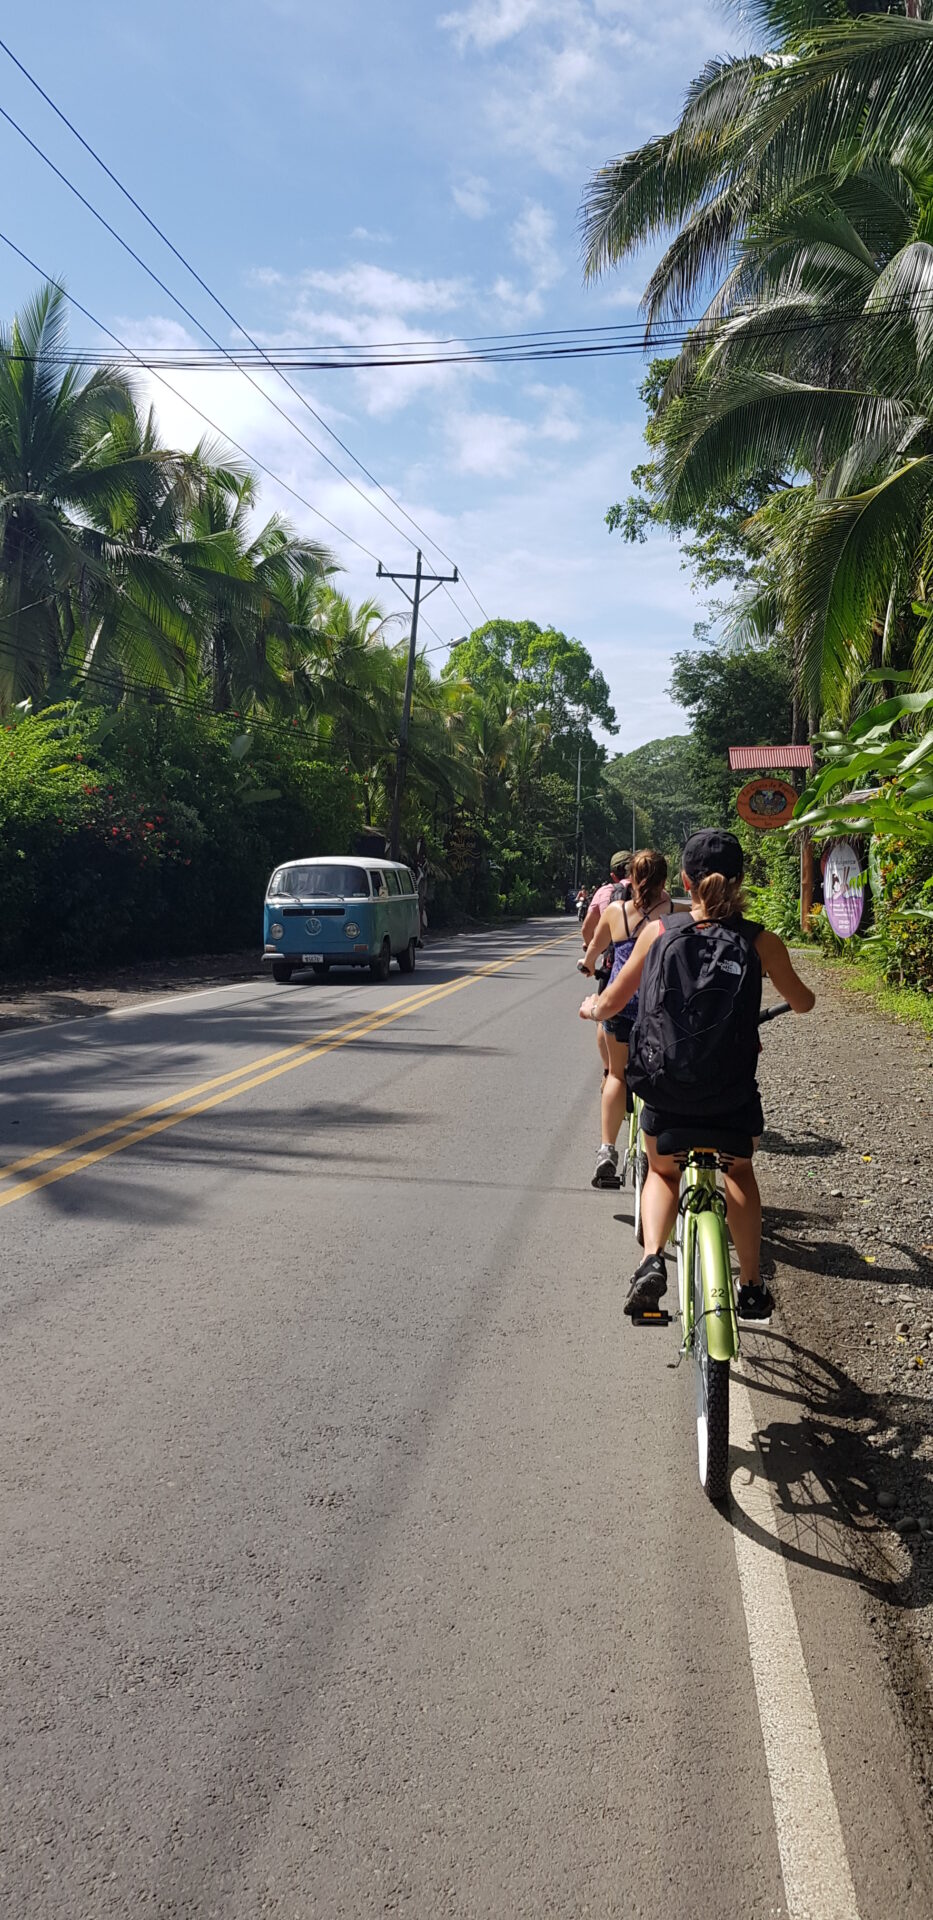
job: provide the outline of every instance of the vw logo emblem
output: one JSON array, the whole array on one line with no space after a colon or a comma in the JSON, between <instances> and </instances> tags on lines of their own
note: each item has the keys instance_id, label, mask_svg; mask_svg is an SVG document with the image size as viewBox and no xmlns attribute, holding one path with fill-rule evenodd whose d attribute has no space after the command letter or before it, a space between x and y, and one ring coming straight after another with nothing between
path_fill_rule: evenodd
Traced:
<instances>
[{"instance_id":1,"label":"vw logo emblem","mask_svg":"<svg viewBox=\"0 0 933 1920\"><path fill-rule=\"evenodd\" d=\"M322 924L319 918L313 916L306 918L305 925L307 933L311 936L317 936L322 930Z\"/></svg>"}]
</instances>

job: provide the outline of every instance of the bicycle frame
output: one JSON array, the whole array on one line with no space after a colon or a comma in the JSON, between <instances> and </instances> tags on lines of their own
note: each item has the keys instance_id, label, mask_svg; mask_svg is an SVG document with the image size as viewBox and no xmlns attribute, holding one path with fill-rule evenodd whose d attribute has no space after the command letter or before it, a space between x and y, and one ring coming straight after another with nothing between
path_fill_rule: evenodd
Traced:
<instances>
[{"instance_id":1,"label":"bicycle frame","mask_svg":"<svg viewBox=\"0 0 933 1920\"><path fill-rule=\"evenodd\" d=\"M739 1355L739 1337L725 1219L725 1198L717 1184L718 1155L696 1148L687 1155L681 1176L678 1220L683 1332L683 1350L692 1352L695 1328L692 1280L695 1252L699 1252L703 1279L707 1350L712 1360L730 1361Z\"/></svg>"}]
</instances>

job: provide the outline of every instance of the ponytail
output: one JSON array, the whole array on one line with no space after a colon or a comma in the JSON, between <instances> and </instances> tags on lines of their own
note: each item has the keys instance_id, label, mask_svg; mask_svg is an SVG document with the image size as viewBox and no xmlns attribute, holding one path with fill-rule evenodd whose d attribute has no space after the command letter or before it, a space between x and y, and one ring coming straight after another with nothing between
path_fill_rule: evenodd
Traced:
<instances>
[{"instance_id":1,"label":"ponytail","mask_svg":"<svg viewBox=\"0 0 933 1920\"><path fill-rule=\"evenodd\" d=\"M646 914L664 891L668 874L668 862L662 853L649 849L644 849L633 854L630 866L633 903L641 916Z\"/></svg>"},{"instance_id":2,"label":"ponytail","mask_svg":"<svg viewBox=\"0 0 933 1920\"><path fill-rule=\"evenodd\" d=\"M746 904L741 878L728 878L719 872L711 872L692 883L692 891L706 918L712 921L721 922L743 913Z\"/></svg>"}]
</instances>

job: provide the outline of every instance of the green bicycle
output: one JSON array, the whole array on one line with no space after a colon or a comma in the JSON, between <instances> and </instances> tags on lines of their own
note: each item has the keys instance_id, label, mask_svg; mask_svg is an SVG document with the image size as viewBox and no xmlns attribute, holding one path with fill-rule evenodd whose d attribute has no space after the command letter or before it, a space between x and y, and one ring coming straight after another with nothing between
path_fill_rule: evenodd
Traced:
<instances>
[{"instance_id":1,"label":"green bicycle","mask_svg":"<svg viewBox=\"0 0 933 1920\"><path fill-rule=\"evenodd\" d=\"M640 1136L641 1116L643 1103L639 1095L632 1095L632 1111L628 1116L628 1134L619 1170L620 1184L624 1186L630 1170L632 1175L634 1215L634 1230L637 1243L643 1246L643 1233L641 1217L641 1203L644 1184L648 1169L647 1157Z\"/></svg>"},{"instance_id":2,"label":"green bicycle","mask_svg":"<svg viewBox=\"0 0 933 1920\"><path fill-rule=\"evenodd\" d=\"M697 1454L700 1484L713 1502L725 1499L728 1488L730 1366L739 1353L739 1333L726 1222L726 1200L717 1178L735 1158L747 1156L749 1144L739 1136L731 1136L710 1125L718 1144L699 1146L690 1131L674 1129L659 1136L659 1150L671 1153L681 1167L680 1196L674 1233L682 1336L681 1352L695 1361ZM783 1001L760 1015L759 1025L791 1010Z\"/></svg>"}]
</instances>

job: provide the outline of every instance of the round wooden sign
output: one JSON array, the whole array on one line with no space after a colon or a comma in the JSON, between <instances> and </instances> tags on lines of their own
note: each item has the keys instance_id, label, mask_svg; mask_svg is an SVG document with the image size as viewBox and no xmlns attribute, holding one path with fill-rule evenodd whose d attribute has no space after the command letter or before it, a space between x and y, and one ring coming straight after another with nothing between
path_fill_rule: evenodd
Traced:
<instances>
[{"instance_id":1,"label":"round wooden sign","mask_svg":"<svg viewBox=\"0 0 933 1920\"><path fill-rule=\"evenodd\" d=\"M736 798L737 811L742 820L759 830L768 830L783 826L791 819L798 797L797 792L787 781L767 776L750 781L741 789Z\"/></svg>"}]
</instances>

